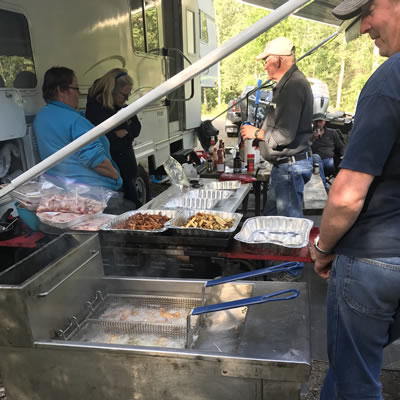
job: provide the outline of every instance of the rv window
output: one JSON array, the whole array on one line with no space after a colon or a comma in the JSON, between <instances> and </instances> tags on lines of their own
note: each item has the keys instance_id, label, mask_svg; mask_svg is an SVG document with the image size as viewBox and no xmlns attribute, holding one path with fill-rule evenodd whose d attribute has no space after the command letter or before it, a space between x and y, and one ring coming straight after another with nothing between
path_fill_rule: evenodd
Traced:
<instances>
[{"instance_id":1,"label":"rv window","mask_svg":"<svg viewBox=\"0 0 400 400\"><path fill-rule=\"evenodd\" d=\"M133 44L135 51L140 52L158 54L160 50L158 19L158 10L154 1L150 0L130 0L131 10L131 16L132 34Z\"/></svg>"},{"instance_id":2,"label":"rv window","mask_svg":"<svg viewBox=\"0 0 400 400\"><path fill-rule=\"evenodd\" d=\"M189 54L195 54L195 14L191 11L187 10L186 14L187 26L187 50Z\"/></svg>"},{"instance_id":3,"label":"rv window","mask_svg":"<svg viewBox=\"0 0 400 400\"><path fill-rule=\"evenodd\" d=\"M208 35L207 22L207 18L206 14L202 11L200 11L200 39L204 42L208 43Z\"/></svg>"},{"instance_id":4,"label":"rv window","mask_svg":"<svg viewBox=\"0 0 400 400\"><path fill-rule=\"evenodd\" d=\"M17 13L4 10L0 10L0 75L4 83L4 87L31 88L35 88L37 83L33 58L30 38L27 21L24 15Z\"/></svg>"}]
</instances>

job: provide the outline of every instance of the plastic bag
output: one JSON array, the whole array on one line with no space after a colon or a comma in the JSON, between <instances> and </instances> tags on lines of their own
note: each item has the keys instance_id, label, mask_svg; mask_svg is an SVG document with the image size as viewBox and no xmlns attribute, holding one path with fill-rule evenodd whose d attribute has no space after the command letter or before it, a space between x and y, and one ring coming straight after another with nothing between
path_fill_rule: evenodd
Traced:
<instances>
[{"instance_id":1,"label":"plastic bag","mask_svg":"<svg viewBox=\"0 0 400 400\"><path fill-rule=\"evenodd\" d=\"M182 190L190 188L190 184L181 165L177 160L170 156L168 160L163 163L164 168L166 172L169 177L171 184L178 186Z\"/></svg>"},{"instance_id":2,"label":"plastic bag","mask_svg":"<svg viewBox=\"0 0 400 400\"><path fill-rule=\"evenodd\" d=\"M18 187L10 193L13 199L17 201L23 205L28 209L32 211L36 210L39 204L42 197L52 195L58 193L61 189L45 179L39 179L39 181L35 181L33 180L25 183Z\"/></svg>"},{"instance_id":3,"label":"plastic bag","mask_svg":"<svg viewBox=\"0 0 400 400\"><path fill-rule=\"evenodd\" d=\"M58 187L57 192L47 195L41 197L37 210L38 213L47 212L55 212L81 214L96 214L101 212L106 208L108 201L116 192L102 187L79 184L69 181L64 181L63 185L65 189Z\"/></svg>"},{"instance_id":4,"label":"plastic bag","mask_svg":"<svg viewBox=\"0 0 400 400\"><path fill-rule=\"evenodd\" d=\"M192 165L194 164L185 163L183 165L182 163L183 170L184 172L186 177L190 179L191 178L197 178L198 176L196 168Z\"/></svg>"}]
</instances>

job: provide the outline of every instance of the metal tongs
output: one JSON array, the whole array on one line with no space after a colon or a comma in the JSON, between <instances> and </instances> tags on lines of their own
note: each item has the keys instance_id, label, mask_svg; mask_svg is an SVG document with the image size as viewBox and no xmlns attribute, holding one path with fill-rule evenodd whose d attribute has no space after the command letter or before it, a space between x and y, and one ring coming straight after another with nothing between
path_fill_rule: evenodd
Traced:
<instances>
[{"instance_id":1,"label":"metal tongs","mask_svg":"<svg viewBox=\"0 0 400 400\"><path fill-rule=\"evenodd\" d=\"M203 322L201 318L204 314L258 304L293 299L299 295L299 290L295 289L288 289L263 295L237 300L209 305L205 305L192 309L187 316L186 344L186 348L190 348L193 343L193 338L195 333ZM203 305L205 301L205 288L231 282L247 278L259 276L277 272L294 270L303 268L300 262L288 262L274 266L238 274L207 281L203 287L202 292ZM194 327L192 327L191 318L194 315L200 315Z\"/></svg>"}]
</instances>

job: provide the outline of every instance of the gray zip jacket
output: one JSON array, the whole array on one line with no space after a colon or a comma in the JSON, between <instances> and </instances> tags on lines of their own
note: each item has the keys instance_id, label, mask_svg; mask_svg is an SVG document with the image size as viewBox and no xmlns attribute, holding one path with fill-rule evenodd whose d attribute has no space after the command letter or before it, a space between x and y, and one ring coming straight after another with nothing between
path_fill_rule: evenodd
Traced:
<instances>
[{"instance_id":1,"label":"gray zip jacket","mask_svg":"<svg viewBox=\"0 0 400 400\"><path fill-rule=\"evenodd\" d=\"M259 142L260 153L265 160L272 162L284 157L303 153L310 151L311 145L312 130L313 98L311 87L304 74L294 64L284 75L273 90L273 97L272 102L276 104L275 108L270 107L268 111L262 127L264 131L264 141Z\"/></svg>"}]
</instances>

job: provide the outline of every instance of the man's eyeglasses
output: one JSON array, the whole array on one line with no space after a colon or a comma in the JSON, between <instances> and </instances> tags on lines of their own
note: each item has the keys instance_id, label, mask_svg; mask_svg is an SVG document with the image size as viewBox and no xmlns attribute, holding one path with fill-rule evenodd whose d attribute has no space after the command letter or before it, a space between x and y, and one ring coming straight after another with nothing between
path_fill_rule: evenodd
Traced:
<instances>
[{"instance_id":1,"label":"man's eyeglasses","mask_svg":"<svg viewBox=\"0 0 400 400\"><path fill-rule=\"evenodd\" d=\"M78 87L72 86L68 86L68 88L75 90L80 91L80 88Z\"/></svg>"}]
</instances>

